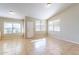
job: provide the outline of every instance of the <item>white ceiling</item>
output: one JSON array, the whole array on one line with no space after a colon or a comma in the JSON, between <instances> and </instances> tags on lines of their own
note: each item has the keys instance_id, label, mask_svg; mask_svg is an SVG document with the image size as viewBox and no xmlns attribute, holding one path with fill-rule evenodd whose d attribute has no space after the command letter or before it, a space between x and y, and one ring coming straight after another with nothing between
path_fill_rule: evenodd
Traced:
<instances>
[{"instance_id":1,"label":"white ceiling","mask_svg":"<svg viewBox=\"0 0 79 59\"><path fill-rule=\"evenodd\" d=\"M66 8L71 5L73 4L63 3L52 3L52 5L48 7L46 5L48 4L44 3L0 3L0 16L5 17L9 17L13 18L22 19L26 16L27 16L39 19L47 19L51 16L52 16ZM17 13L14 15L9 14L9 11L14 11Z\"/></svg>"}]
</instances>

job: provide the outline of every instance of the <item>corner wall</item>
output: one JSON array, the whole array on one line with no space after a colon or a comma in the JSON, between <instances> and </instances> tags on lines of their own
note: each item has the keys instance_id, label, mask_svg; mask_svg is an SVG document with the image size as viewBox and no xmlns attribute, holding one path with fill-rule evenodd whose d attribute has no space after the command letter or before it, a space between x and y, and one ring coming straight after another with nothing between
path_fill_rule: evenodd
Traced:
<instances>
[{"instance_id":1,"label":"corner wall","mask_svg":"<svg viewBox=\"0 0 79 59\"><path fill-rule=\"evenodd\" d=\"M74 5L76 6L72 6L63 12L59 14L54 17L53 17L47 21L51 21L59 19L60 21L60 30L61 28L60 32L52 32L48 31L48 35L51 36L52 36L58 39L66 40L67 41L79 43L79 4Z\"/></svg>"}]
</instances>

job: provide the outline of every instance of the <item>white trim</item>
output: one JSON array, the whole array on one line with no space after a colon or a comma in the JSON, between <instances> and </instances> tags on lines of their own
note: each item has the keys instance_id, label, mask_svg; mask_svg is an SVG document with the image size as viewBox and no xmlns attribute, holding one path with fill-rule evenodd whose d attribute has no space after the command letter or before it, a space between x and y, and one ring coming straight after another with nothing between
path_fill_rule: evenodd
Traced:
<instances>
[{"instance_id":1,"label":"white trim","mask_svg":"<svg viewBox=\"0 0 79 59\"><path fill-rule=\"evenodd\" d=\"M69 42L76 44L79 44L79 42L77 42L70 40L58 38L52 35L53 36L49 35L48 36L48 37L55 38L59 40L61 40Z\"/></svg>"},{"instance_id":2,"label":"white trim","mask_svg":"<svg viewBox=\"0 0 79 59\"><path fill-rule=\"evenodd\" d=\"M79 44L79 43L71 40L63 39L58 39L61 40L69 42L76 44Z\"/></svg>"}]
</instances>

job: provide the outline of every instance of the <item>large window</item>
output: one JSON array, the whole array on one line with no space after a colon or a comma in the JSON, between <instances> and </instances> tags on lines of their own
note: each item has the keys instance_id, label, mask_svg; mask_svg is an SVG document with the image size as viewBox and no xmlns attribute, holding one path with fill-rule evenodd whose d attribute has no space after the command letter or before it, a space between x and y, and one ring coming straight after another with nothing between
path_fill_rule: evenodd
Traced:
<instances>
[{"instance_id":1,"label":"large window","mask_svg":"<svg viewBox=\"0 0 79 59\"><path fill-rule=\"evenodd\" d=\"M46 22L45 21L41 21L41 25L40 23L41 27L41 31L45 31L46 29Z\"/></svg>"},{"instance_id":2,"label":"large window","mask_svg":"<svg viewBox=\"0 0 79 59\"><path fill-rule=\"evenodd\" d=\"M54 20L53 23L54 27L54 31L60 31L60 20Z\"/></svg>"},{"instance_id":3,"label":"large window","mask_svg":"<svg viewBox=\"0 0 79 59\"><path fill-rule=\"evenodd\" d=\"M48 24L48 30L50 31L54 31L54 26L52 21L49 21Z\"/></svg>"},{"instance_id":4,"label":"large window","mask_svg":"<svg viewBox=\"0 0 79 59\"><path fill-rule=\"evenodd\" d=\"M60 20L52 20L54 21L49 21L48 24L48 31L60 31Z\"/></svg>"},{"instance_id":5,"label":"large window","mask_svg":"<svg viewBox=\"0 0 79 59\"><path fill-rule=\"evenodd\" d=\"M35 24L35 31L41 31L41 22L40 21L36 21Z\"/></svg>"},{"instance_id":6,"label":"large window","mask_svg":"<svg viewBox=\"0 0 79 59\"><path fill-rule=\"evenodd\" d=\"M4 34L8 34L15 33L20 33L21 31L21 24L17 23L4 23Z\"/></svg>"},{"instance_id":7,"label":"large window","mask_svg":"<svg viewBox=\"0 0 79 59\"><path fill-rule=\"evenodd\" d=\"M45 21L36 21L35 24L35 31L45 31L46 29L46 25Z\"/></svg>"}]
</instances>

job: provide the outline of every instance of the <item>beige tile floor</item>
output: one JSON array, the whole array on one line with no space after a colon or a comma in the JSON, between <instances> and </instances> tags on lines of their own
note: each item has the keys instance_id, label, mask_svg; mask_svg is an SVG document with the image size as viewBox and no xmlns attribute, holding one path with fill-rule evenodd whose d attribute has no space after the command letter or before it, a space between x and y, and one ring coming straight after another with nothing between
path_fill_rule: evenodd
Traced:
<instances>
[{"instance_id":1,"label":"beige tile floor","mask_svg":"<svg viewBox=\"0 0 79 59\"><path fill-rule=\"evenodd\" d=\"M39 38L27 39L16 39L2 40L0 42L0 55L78 55L79 53L79 45L77 44L72 43L61 40L58 40L53 38L45 37L41 37L43 38Z\"/></svg>"}]
</instances>

